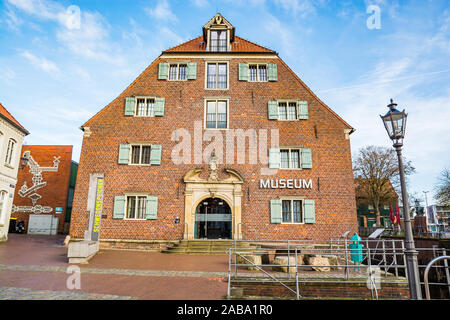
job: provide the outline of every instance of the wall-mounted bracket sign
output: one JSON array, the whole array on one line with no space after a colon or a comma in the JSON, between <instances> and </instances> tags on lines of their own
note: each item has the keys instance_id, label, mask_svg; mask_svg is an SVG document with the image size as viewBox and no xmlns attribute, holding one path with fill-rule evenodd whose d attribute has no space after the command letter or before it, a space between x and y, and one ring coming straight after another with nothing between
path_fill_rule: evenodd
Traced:
<instances>
[{"instance_id":1,"label":"wall-mounted bracket sign","mask_svg":"<svg viewBox=\"0 0 450 320\"><path fill-rule=\"evenodd\" d=\"M312 179L272 179L261 179L259 185L260 189L312 189Z\"/></svg>"}]
</instances>

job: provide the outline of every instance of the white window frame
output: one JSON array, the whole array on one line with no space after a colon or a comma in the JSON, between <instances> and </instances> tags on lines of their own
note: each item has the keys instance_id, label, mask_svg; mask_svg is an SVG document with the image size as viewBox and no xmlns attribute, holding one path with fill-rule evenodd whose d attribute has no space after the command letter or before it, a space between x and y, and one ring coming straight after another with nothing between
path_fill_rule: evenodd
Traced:
<instances>
[{"instance_id":1,"label":"white window frame","mask_svg":"<svg viewBox=\"0 0 450 320\"><path fill-rule=\"evenodd\" d=\"M290 100L277 100L278 122L279 121L299 121L298 116L298 107L299 109L298 101ZM289 119L289 104L291 103L295 103L296 106L295 111L295 119ZM280 103L286 103L286 114L287 118L285 119L281 119L280 116Z\"/></svg>"},{"instance_id":2,"label":"white window frame","mask_svg":"<svg viewBox=\"0 0 450 320\"><path fill-rule=\"evenodd\" d=\"M13 160L15 160L15 148L17 144L17 141L12 138L11 137L8 141L8 143L5 160L5 165L11 167L12 169L13 165Z\"/></svg>"},{"instance_id":3,"label":"white window frame","mask_svg":"<svg viewBox=\"0 0 450 320\"><path fill-rule=\"evenodd\" d=\"M0 211L0 225L4 225L5 223L6 213L6 209L8 202L8 192L4 190L0 190L0 202L2 205ZM4 196L4 197L2 200L1 197Z\"/></svg>"},{"instance_id":4,"label":"white window frame","mask_svg":"<svg viewBox=\"0 0 450 320\"><path fill-rule=\"evenodd\" d=\"M205 61L205 90L229 90L229 81L230 77L229 74L229 61L219 61L213 60L215 61ZM208 88L208 64L215 64L217 65L216 70L216 87L218 83L218 65L221 64L226 64L227 78L227 87L225 88Z\"/></svg>"},{"instance_id":5,"label":"white window frame","mask_svg":"<svg viewBox=\"0 0 450 320\"><path fill-rule=\"evenodd\" d=\"M290 201L291 218L291 222L284 222L283 219L283 204L281 206L281 224L288 225L301 225L305 224L304 207L304 198L300 197L280 197L280 199L283 203L283 201ZM295 201L300 201L301 203L301 221L303 222L292 222L294 221L293 202Z\"/></svg>"},{"instance_id":6,"label":"white window frame","mask_svg":"<svg viewBox=\"0 0 450 320\"><path fill-rule=\"evenodd\" d=\"M135 117L155 117L154 112L155 105L154 107L153 105L153 115L138 115L138 100L141 99L145 99L146 104L147 102L147 100L153 100L153 104L155 104L156 100L156 97L150 96L136 96L135 99L134 116Z\"/></svg>"},{"instance_id":7,"label":"white window frame","mask_svg":"<svg viewBox=\"0 0 450 320\"><path fill-rule=\"evenodd\" d=\"M188 63L186 62L180 62L178 63L168 63L168 81L187 81L188 79ZM185 65L186 67L186 78L184 79L179 79L180 73L180 65ZM174 65L178 66L176 68L177 70L176 79L170 79L170 70L171 66L176 66Z\"/></svg>"},{"instance_id":8,"label":"white window frame","mask_svg":"<svg viewBox=\"0 0 450 320\"><path fill-rule=\"evenodd\" d=\"M136 199L136 204L137 202L137 198L140 197L144 197L146 202L147 200L148 194L132 193L126 193L128 194L124 194L125 198L125 210L124 219L122 220L135 221L146 221L146 212L144 212L143 218L129 218L128 215L128 198L131 197L135 197ZM135 208L135 214L136 216L138 206L137 208L137 205ZM145 201L145 209L147 205L147 204Z\"/></svg>"},{"instance_id":9,"label":"white window frame","mask_svg":"<svg viewBox=\"0 0 450 320\"><path fill-rule=\"evenodd\" d=\"M302 159L301 161L302 153L302 148L290 147L281 147L279 148L280 152L280 170L302 170ZM288 155L289 164L289 168L284 168L282 167L281 154L282 151L289 151L289 157ZM291 153L293 150L299 152L299 161L298 168L293 168L292 165L292 160Z\"/></svg>"},{"instance_id":10,"label":"white window frame","mask_svg":"<svg viewBox=\"0 0 450 320\"><path fill-rule=\"evenodd\" d=\"M151 158L152 144L146 143L132 143L130 144L129 159L129 165L134 166L151 166ZM146 164L142 163L142 152L143 148L141 147L150 147L150 163ZM133 163L133 147L138 147L140 148L139 163Z\"/></svg>"},{"instance_id":11,"label":"white window frame","mask_svg":"<svg viewBox=\"0 0 450 320\"><path fill-rule=\"evenodd\" d=\"M207 51L209 52L222 53L231 51L231 47L229 37L230 39L230 33L228 29L229 28L213 28L208 30L208 38ZM226 49L225 51L221 51L217 50L215 51L211 50L212 46L211 47L212 41L212 32L219 32L217 31L223 32L221 31L225 31L226 35Z\"/></svg>"},{"instance_id":12,"label":"white window frame","mask_svg":"<svg viewBox=\"0 0 450 320\"><path fill-rule=\"evenodd\" d=\"M266 63L249 63L248 66L248 82L268 82L268 64ZM252 66L256 66L257 72L257 80L254 81L250 80L250 67ZM259 66L265 66L266 68L266 80L262 80L258 79L260 78L259 70Z\"/></svg>"},{"instance_id":13,"label":"white window frame","mask_svg":"<svg viewBox=\"0 0 450 320\"><path fill-rule=\"evenodd\" d=\"M229 102L229 98L222 98L218 97L216 98L205 98L204 103L204 130L228 130L229 128L229 119L230 109ZM226 102L227 121L227 125L226 128L212 128L207 128L207 112L208 102L213 102L213 101L217 103L217 102L222 101ZM217 104L216 106L216 127L217 127Z\"/></svg>"}]
</instances>

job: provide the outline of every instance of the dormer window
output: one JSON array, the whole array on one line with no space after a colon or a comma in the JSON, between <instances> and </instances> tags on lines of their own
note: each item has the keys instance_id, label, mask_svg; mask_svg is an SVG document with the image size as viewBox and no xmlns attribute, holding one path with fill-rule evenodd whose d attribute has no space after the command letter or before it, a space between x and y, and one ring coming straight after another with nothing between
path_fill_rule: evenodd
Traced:
<instances>
[{"instance_id":1,"label":"dormer window","mask_svg":"<svg viewBox=\"0 0 450 320\"><path fill-rule=\"evenodd\" d=\"M217 52L226 52L228 47L227 40L227 30L211 30L210 33L210 51Z\"/></svg>"},{"instance_id":2,"label":"dormer window","mask_svg":"<svg viewBox=\"0 0 450 320\"><path fill-rule=\"evenodd\" d=\"M232 44L234 40L234 28L221 14L217 14L214 18L209 21L203 28L203 41L207 43L206 51L215 52L227 52L232 50Z\"/></svg>"}]
</instances>

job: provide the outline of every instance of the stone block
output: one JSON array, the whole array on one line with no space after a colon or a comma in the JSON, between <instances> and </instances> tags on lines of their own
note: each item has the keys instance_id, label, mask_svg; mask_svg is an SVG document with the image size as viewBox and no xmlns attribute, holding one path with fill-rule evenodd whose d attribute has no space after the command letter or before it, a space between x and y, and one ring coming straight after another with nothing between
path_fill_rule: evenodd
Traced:
<instances>
[{"instance_id":1,"label":"stone block","mask_svg":"<svg viewBox=\"0 0 450 320\"><path fill-rule=\"evenodd\" d=\"M272 269L274 271L278 271L287 273L289 268L289 272L292 273L296 273L296 267L295 256L277 256L274 260L272 264L275 265L280 265L278 266L273 266ZM297 257L297 265L302 265L303 263L303 256L299 255ZM292 267L287 267L289 266L287 265L292 265Z\"/></svg>"}]
</instances>

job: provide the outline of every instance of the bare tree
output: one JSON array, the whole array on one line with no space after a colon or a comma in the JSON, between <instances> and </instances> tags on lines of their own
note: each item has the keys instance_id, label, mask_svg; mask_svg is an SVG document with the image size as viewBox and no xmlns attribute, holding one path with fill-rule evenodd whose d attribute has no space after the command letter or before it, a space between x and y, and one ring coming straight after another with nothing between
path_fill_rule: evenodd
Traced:
<instances>
[{"instance_id":1,"label":"bare tree","mask_svg":"<svg viewBox=\"0 0 450 320\"><path fill-rule=\"evenodd\" d=\"M360 149L358 154L353 164L354 175L356 182L357 194L364 194L370 204L372 204L376 212L376 225L380 227L380 212L379 208L380 204L398 197L392 189L392 187L398 191L400 184L397 156L394 149L386 147L372 146L368 146ZM415 172L415 168L411 165L410 161L404 161L405 175L409 175Z\"/></svg>"},{"instance_id":2,"label":"bare tree","mask_svg":"<svg viewBox=\"0 0 450 320\"><path fill-rule=\"evenodd\" d=\"M435 187L435 193L436 191L435 198L439 204L445 206L450 205L450 169L446 168L441 172L441 173L438 179L437 183Z\"/></svg>"}]
</instances>

